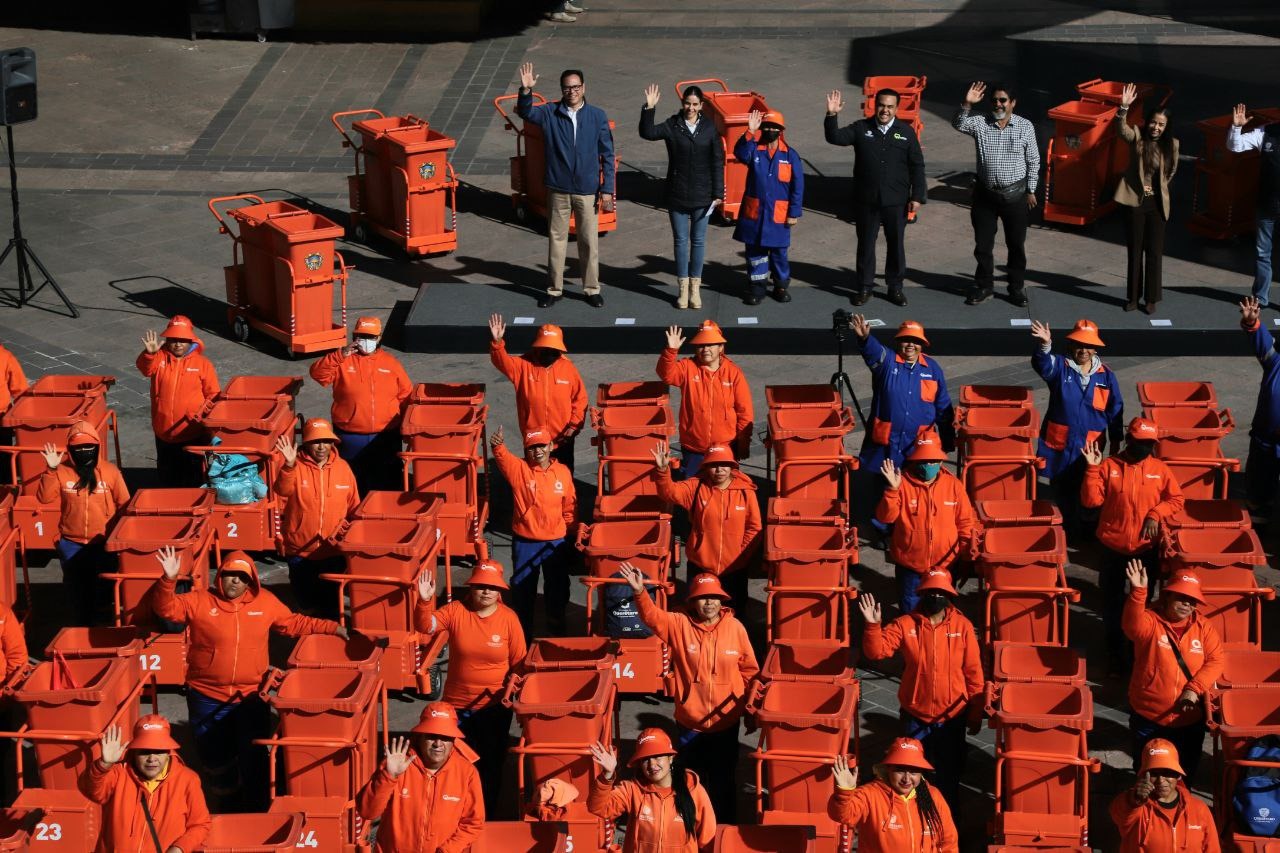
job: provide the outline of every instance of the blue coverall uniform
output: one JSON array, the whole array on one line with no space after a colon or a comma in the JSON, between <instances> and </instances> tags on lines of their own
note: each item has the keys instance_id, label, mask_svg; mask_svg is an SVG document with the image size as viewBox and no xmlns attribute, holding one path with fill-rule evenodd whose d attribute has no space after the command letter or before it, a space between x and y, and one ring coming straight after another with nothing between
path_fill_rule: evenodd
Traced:
<instances>
[{"instance_id":1,"label":"blue coverall uniform","mask_svg":"<svg viewBox=\"0 0 1280 853\"><path fill-rule=\"evenodd\" d=\"M800 218L803 211L803 168L800 156L779 136L776 150L771 157L767 145L760 143L756 134L747 131L737 142L734 149L734 157L748 166L748 174L733 239L745 243L752 296L761 298L765 294L771 272L775 287L786 289L791 281L788 253L792 229L787 223L787 218Z\"/></svg>"},{"instance_id":2,"label":"blue coverall uniform","mask_svg":"<svg viewBox=\"0 0 1280 853\"><path fill-rule=\"evenodd\" d=\"M1252 338L1256 357L1264 370L1250 431L1250 446L1246 466L1246 495L1252 509L1267 510L1275 496L1280 475L1280 381L1280 355L1277 351L1273 337L1266 327L1259 322L1252 327L1243 327Z\"/></svg>"}]
</instances>

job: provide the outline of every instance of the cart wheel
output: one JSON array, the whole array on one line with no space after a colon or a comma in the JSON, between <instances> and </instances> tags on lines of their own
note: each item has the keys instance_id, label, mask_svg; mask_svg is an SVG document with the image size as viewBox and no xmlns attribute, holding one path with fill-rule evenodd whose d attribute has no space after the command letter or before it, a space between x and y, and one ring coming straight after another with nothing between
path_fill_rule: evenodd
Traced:
<instances>
[{"instance_id":1,"label":"cart wheel","mask_svg":"<svg viewBox=\"0 0 1280 853\"><path fill-rule=\"evenodd\" d=\"M526 205L520 204L515 207L514 214L516 221L520 223L526 223L529 218L529 211Z\"/></svg>"},{"instance_id":2,"label":"cart wheel","mask_svg":"<svg viewBox=\"0 0 1280 853\"><path fill-rule=\"evenodd\" d=\"M359 222L354 226L352 231L353 237L356 242L367 244L369 235L367 228L363 222Z\"/></svg>"},{"instance_id":3,"label":"cart wheel","mask_svg":"<svg viewBox=\"0 0 1280 853\"><path fill-rule=\"evenodd\" d=\"M232 330L234 338L243 343L249 340L251 329L245 318L238 316L232 321Z\"/></svg>"},{"instance_id":4,"label":"cart wheel","mask_svg":"<svg viewBox=\"0 0 1280 853\"><path fill-rule=\"evenodd\" d=\"M258 43L265 43L267 40L267 34L265 30L260 29L255 32Z\"/></svg>"}]
</instances>

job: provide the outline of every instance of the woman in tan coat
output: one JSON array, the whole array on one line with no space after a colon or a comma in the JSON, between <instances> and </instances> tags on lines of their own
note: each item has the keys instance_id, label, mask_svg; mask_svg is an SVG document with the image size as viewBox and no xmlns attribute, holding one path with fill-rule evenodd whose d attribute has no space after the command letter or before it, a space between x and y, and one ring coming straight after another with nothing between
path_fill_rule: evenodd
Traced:
<instances>
[{"instance_id":1,"label":"woman in tan coat","mask_svg":"<svg viewBox=\"0 0 1280 853\"><path fill-rule=\"evenodd\" d=\"M1119 136L1130 146L1131 154L1127 172L1117 186L1114 198L1117 203L1127 208L1126 229L1128 252L1126 311L1137 310L1141 297L1145 313L1153 314L1162 294L1162 261L1165 227L1170 213L1169 182L1177 170L1179 142L1169 134L1169 110L1159 106L1149 113L1141 131L1127 122L1128 110L1137 98L1137 87L1127 83L1122 90L1121 105L1115 118Z\"/></svg>"}]
</instances>

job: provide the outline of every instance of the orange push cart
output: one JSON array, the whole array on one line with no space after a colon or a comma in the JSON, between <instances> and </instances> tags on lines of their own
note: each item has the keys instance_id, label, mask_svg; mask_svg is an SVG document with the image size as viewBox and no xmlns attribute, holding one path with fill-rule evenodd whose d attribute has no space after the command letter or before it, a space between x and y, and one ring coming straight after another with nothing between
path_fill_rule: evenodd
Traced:
<instances>
[{"instance_id":1,"label":"orange push cart","mask_svg":"<svg viewBox=\"0 0 1280 853\"><path fill-rule=\"evenodd\" d=\"M457 141L430 127L428 121L412 115L388 117L374 108L333 113L331 120L343 138L343 147L353 149L355 174L348 177L352 237L365 244L373 233L393 242L410 255L442 254L457 248L457 177L447 158ZM351 129L361 137L357 143L339 120L355 116L369 116L353 123Z\"/></svg>"},{"instance_id":2,"label":"orange push cart","mask_svg":"<svg viewBox=\"0 0 1280 853\"><path fill-rule=\"evenodd\" d=\"M512 116L503 107L504 102L514 102L518 95L505 95L494 98L494 107L502 118L506 129L512 131L516 137L516 155L510 159L511 197L517 221L525 222L530 213L545 219L547 215L547 189L545 185L545 144L542 129L535 124L524 122L517 128ZM600 234L617 230L617 211L616 203L613 211L598 211L597 227ZM532 96L535 107L549 102L535 91ZM576 222L571 214L570 221L570 236L576 234ZM621 159L615 155L615 177ZM616 202L616 176L614 185L610 190ZM611 132L616 126L611 119L609 125Z\"/></svg>"},{"instance_id":3,"label":"orange push cart","mask_svg":"<svg viewBox=\"0 0 1280 853\"><path fill-rule=\"evenodd\" d=\"M744 92L732 92L725 81L717 78L680 81L674 85L678 98L688 85L717 84L722 91L705 92L704 107L707 114L715 123L725 154L724 181L724 196L717 212L724 221L732 221L737 219L746 184L747 166L736 161L733 156L733 147L746 129L751 111L768 112L769 108L763 95L754 91Z\"/></svg>"},{"instance_id":4,"label":"orange push cart","mask_svg":"<svg viewBox=\"0 0 1280 853\"><path fill-rule=\"evenodd\" d=\"M341 348L346 342L346 287L349 269L333 245L343 234L342 227L324 217L286 201L267 202L257 195L243 194L211 199L207 205L219 224L219 232L230 235L233 241L233 262L224 269L228 307L227 319L235 339L246 342L254 329L283 344L291 357ZM217 205L230 202L250 202L225 211L239 225L235 231L224 218ZM341 323L333 322L333 284L340 285Z\"/></svg>"}]
</instances>

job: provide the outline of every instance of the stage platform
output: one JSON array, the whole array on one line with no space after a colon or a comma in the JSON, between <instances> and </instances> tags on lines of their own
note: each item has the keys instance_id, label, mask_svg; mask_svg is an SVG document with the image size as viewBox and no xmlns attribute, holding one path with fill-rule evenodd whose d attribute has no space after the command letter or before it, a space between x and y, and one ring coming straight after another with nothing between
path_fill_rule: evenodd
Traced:
<instances>
[{"instance_id":1,"label":"stage platform","mask_svg":"<svg viewBox=\"0 0 1280 853\"><path fill-rule=\"evenodd\" d=\"M532 339L532 329L546 322L562 326L571 352L620 353L657 353L664 344L665 328L677 323L689 333L705 317L718 321L729 340L729 352L783 355L833 353L832 312L841 309L864 314L883 338L908 318L924 323L934 352L941 354L986 355L1026 354L1030 347L1030 319L1048 321L1058 342L1080 316L1097 321L1110 355L1161 357L1199 355L1250 355L1249 343L1239 329L1237 304L1249 291L1247 282L1238 288L1166 287L1156 315L1123 311L1123 290L1081 286L1064 291L1036 285L1028 286L1029 307L1020 309L1009 303L1002 289L982 306L965 306L963 293L907 285L908 306L900 309L885 300L883 287L860 309L851 305L848 291L792 284L792 302L783 305L767 298L759 306L746 306L739 295L703 287L703 309L682 311L674 307L675 288L648 287L643 291L604 287L605 307L592 309L578 292L569 292L554 308L538 309L536 291L507 283L453 282L422 284L405 319L401 344L406 351L433 353L480 353L488 350L488 315L497 311L506 319L511 350L519 353ZM1280 317L1265 311L1263 320L1280 335Z\"/></svg>"}]
</instances>

